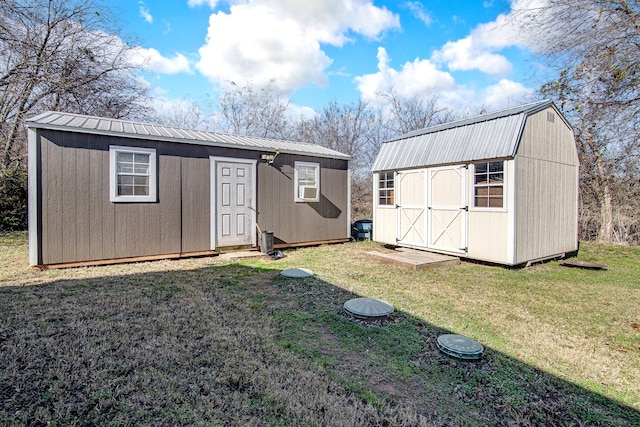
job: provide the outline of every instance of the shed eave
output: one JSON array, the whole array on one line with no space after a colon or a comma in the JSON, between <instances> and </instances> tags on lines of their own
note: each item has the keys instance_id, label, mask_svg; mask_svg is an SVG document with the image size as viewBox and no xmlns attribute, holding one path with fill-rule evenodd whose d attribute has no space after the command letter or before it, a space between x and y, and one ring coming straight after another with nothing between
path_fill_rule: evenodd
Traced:
<instances>
[{"instance_id":1,"label":"shed eave","mask_svg":"<svg viewBox=\"0 0 640 427\"><path fill-rule=\"evenodd\" d=\"M329 149L319 146L322 150L309 150L284 147L280 145L307 145L311 148L315 145L283 140L272 140L275 144L271 146L268 144L269 138L256 138L256 140L263 140L261 145L242 144L242 136L226 135L224 136L240 140L232 143L219 141L210 141L199 139L195 136L195 132L203 132L205 131L191 131L186 129L170 128L175 135L192 135L194 138L185 138L148 133L133 133L124 131L116 131L97 128L88 128L61 124L43 123L36 120L40 115L26 121L27 128L34 129L53 130L86 134L110 136L122 138L167 142L191 145L198 145L225 148L234 148L244 150L265 152L279 150L280 153L341 160L351 160L352 156L330 150L332 152L322 152ZM211 135L215 133L209 132L204 132Z\"/></svg>"}]
</instances>

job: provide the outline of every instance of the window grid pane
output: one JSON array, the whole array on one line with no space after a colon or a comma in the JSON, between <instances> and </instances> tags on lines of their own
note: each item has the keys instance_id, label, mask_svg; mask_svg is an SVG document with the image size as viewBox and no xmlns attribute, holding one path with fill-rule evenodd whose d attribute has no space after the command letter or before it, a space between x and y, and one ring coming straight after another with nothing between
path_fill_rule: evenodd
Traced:
<instances>
[{"instance_id":1,"label":"window grid pane","mask_svg":"<svg viewBox=\"0 0 640 427\"><path fill-rule=\"evenodd\" d=\"M497 162L490 162L474 164L474 206L485 208L503 208L504 164L502 160Z\"/></svg>"},{"instance_id":2,"label":"window grid pane","mask_svg":"<svg viewBox=\"0 0 640 427\"><path fill-rule=\"evenodd\" d=\"M379 174L378 189L379 187L378 202L379 205L394 205L394 172L383 172Z\"/></svg>"},{"instance_id":3,"label":"window grid pane","mask_svg":"<svg viewBox=\"0 0 640 427\"><path fill-rule=\"evenodd\" d=\"M150 154L146 153L118 152L116 156L117 188L117 196L145 196L149 195L150 163Z\"/></svg>"}]
</instances>

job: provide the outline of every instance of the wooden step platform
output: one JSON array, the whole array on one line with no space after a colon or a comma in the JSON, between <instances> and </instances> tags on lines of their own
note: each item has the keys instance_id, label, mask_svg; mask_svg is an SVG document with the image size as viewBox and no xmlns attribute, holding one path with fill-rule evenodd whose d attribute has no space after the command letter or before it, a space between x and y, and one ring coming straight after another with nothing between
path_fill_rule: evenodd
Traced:
<instances>
[{"instance_id":1,"label":"wooden step platform","mask_svg":"<svg viewBox=\"0 0 640 427\"><path fill-rule=\"evenodd\" d=\"M266 256L265 254L259 251L255 250L244 250L246 251L241 251L227 252L222 254L220 258L224 258L232 260L248 259L257 258L261 258Z\"/></svg>"},{"instance_id":2,"label":"wooden step platform","mask_svg":"<svg viewBox=\"0 0 640 427\"><path fill-rule=\"evenodd\" d=\"M425 251L406 248L398 248L393 252L385 252L371 251L366 253L367 257L382 263L394 265L415 270L422 269L428 269L456 265L460 263L460 259L457 257L441 254Z\"/></svg>"}]
</instances>

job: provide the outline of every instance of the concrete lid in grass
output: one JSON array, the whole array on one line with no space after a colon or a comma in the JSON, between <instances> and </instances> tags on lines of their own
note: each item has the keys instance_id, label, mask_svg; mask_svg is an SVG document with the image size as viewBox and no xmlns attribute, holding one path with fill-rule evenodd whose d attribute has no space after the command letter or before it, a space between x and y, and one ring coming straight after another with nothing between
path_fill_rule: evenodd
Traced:
<instances>
[{"instance_id":1,"label":"concrete lid in grass","mask_svg":"<svg viewBox=\"0 0 640 427\"><path fill-rule=\"evenodd\" d=\"M392 305L384 301L373 298L366 298L354 298L344 303L344 310L351 314L362 317L380 317L387 316L395 310Z\"/></svg>"},{"instance_id":2,"label":"concrete lid in grass","mask_svg":"<svg viewBox=\"0 0 640 427\"><path fill-rule=\"evenodd\" d=\"M288 278L306 278L314 276L314 272L310 270L302 268L291 268L281 272L281 276Z\"/></svg>"}]
</instances>

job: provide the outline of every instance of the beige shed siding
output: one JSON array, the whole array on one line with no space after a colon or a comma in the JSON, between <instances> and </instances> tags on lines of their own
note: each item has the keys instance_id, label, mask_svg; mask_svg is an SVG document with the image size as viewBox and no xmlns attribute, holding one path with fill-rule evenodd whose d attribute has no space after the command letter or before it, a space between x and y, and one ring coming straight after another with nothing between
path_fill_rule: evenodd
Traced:
<instances>
[{"instance_id":1,"label":"beige shed siding","mask_svg":"<svg viewBox=\"0 0 640 427\"><path fill-rule=\"evenodd\" d=\"M395 208L391 207L378 207L374 209L373 230L373 239L377 242L388 244L396 244L397 230L397 212Z\"/></svg>"},{"instance_id":2,"label":"beige shed siding","mask_svg":"<svg viewBox=\"0 0 640 427\"><path fill-rule=\"evenodd\" d=\"M529 117L525 126L516 158L515 225L515 264L577 250L577 174L578 160L572 131L553 109L549 108ZM553 123L547 120L548 111L556 116Z\"/></svg>"},{"instance_id":3,"label":"beige shed siding","mask_svg":"<svg viewBox=\"0 0 640 427\"><path fill-rule=\"evenodd\" d=\"M395 206L378 206L379 186L379 173L373 173L373 211L372 238L377 242L388 244L396 244L397 230L397 212Z\"/></svg>"},{"instance_id":4,"label":"beige shed siding","mask_svg":"<svg viewBox=\"0 0 640 427\"><path fill-rule=\"evenodd\" d=\"M531 115L527 119L516 155L520 157L524 157L560 163L574 166L578 166L578 159L572 131L552 107L547 109ZM554 123L547 121L547 114L552 114L554 117Z\"/></svg>"},{"instance_id":5,"label":"beige shed siding","mask_svg":"<svg viewBox=\"0 0 640 427\"><path fill-rule=\"evenodd\" d=\"M468 248L467 257L473 259L488 261L498 263L511 264L511 260L509 256L507 243L508 237L508 230L509 212L479 211L470 211L468 217Z\"/></svg>"}]
</instances>

